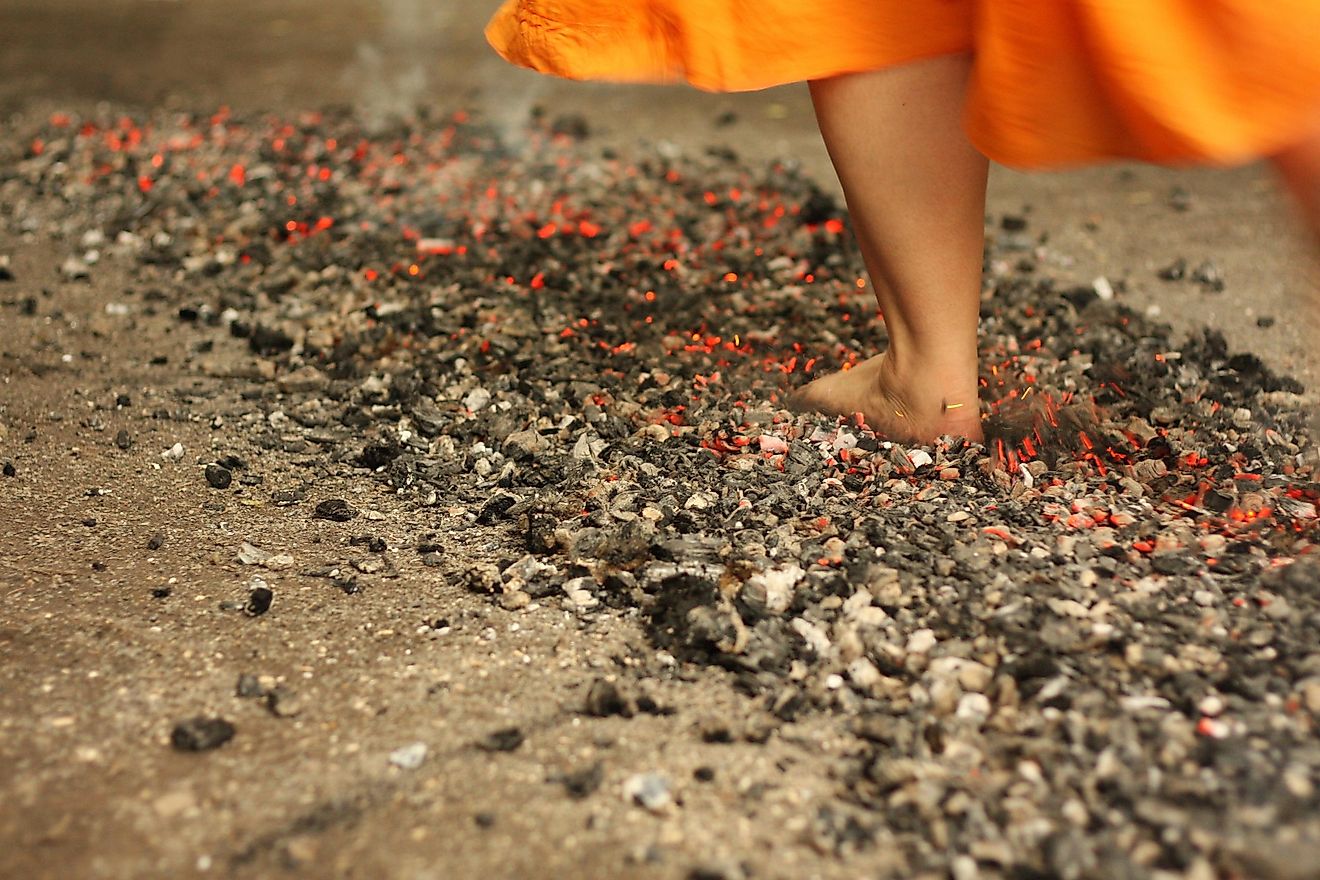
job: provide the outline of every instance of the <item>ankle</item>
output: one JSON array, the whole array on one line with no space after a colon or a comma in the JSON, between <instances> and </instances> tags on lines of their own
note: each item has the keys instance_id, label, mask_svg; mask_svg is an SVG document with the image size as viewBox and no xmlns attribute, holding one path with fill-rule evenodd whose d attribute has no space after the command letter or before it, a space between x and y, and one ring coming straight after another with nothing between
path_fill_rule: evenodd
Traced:
<instances>
[{"instance_id":1,"label":"ankle","mask_svg":"<svg viewBox=\"0 0 1320 880\"><path fill-rule=\"evenodd\" d=\"M959 361L926 360L913 362L892 356L887 352L880 365L878 377L882 392L900 402L915 416L933 418L979 412L978 396L977 365L975 357Z\"/></svg>"},{"instance_id":2,"label":"ankle","mask_svg":"<svg viewBox=\"0 0 1320 880\"><path fill-rule=\"evenodd\" d=\"M950 380L964 380L975 377L978 367L977 343L974 338L966 344L951 344L947 341L920 343L894 336L884 354L893 375L906 381L929 379Z\"/></svg>"}]
</instances>

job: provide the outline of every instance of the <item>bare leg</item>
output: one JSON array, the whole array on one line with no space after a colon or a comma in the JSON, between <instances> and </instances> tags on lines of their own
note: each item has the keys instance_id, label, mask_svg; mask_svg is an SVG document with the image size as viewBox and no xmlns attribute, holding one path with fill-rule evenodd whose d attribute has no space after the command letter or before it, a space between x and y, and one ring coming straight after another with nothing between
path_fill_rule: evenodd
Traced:
<instances>
[{"instance_id":1,"label":"bare leg","mask_svg":"<svg viewBox=\"0 0 1320 880\"><path fill-rule=\"evenodd\" d=\"M962 129L961 118L970 59L966 56L946 56L886 70L848 75L810 83L822 135L845 192L852 220L890 337L889 350L851 369L813 381L796 394L793 404L834 414L862 413L873 430L896 439L927 441L944 433L982 438L978 401L977 341L987 160L971 146Z\"/></svg>"},{"instance_id":2,"label":"bare leg","mask_svg":"<svg viewBox=\"0 0 1320 880\"><path fill-rule=\"evenodd\" d=\"M1314 241L1320 246L1320 125L1310 138L1272 158L1275 166L1295 198L1312 233Z\"/></svg>"}]
</instances>

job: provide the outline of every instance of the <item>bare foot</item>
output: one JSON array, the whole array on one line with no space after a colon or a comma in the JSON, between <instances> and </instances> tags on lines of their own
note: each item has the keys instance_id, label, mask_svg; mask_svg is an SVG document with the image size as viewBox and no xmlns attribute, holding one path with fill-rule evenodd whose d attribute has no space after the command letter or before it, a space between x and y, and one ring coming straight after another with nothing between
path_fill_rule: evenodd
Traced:
<instances>
[{"instance_id":1,"label":"bare foot","mask_svg":"<svg viewBox=\"0 0 1320 880\"><path fill-rule=\"evenodd\" d=\"M984 439L974 377L969 388L950 394L937 387L919 388L901 381L882 353L845 370L816 379L792 393L787 400L789 407L801 411L815 411L837 416L850 416L861 413L868 427L880 435L900 442L930 442L942 435L962 436L975 441Z\"/></svg>"}]
</instances>

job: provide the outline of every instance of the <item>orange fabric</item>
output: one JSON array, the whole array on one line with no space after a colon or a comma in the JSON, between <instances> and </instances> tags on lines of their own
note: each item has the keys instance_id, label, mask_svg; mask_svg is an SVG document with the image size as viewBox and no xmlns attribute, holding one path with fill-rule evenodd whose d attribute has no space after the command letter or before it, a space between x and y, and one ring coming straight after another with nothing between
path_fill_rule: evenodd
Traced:
<instances>
[{"instance_id":1,"label":"orange fabric","mask_svg":"<svg viewBox=\"0 0 1320 880\"><path fill-rule=\"evenodd\" d=\"M1041 167L1125 157L1165 163L1231 163L1267 154L1301 140L1320 126L1320 0L827 0L508 0L487 26L487 39L502 56L516 64L567 78L657 83L683 81L710 91L739 91L886 67L943 54L971 51L975 57L967 110L968 135L988 156L1006 164Z\"/></svg>"}]
</instances>

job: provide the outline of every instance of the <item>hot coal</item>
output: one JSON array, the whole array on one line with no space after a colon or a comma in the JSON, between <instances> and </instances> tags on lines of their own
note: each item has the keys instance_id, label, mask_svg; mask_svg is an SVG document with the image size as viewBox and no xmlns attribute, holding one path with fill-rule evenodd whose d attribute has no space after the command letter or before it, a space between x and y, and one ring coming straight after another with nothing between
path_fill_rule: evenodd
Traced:
<instances>
[{"instance_id":1,"label":"hot coal","mask_svg":"<svg viewBox=\"0 0 1320 880\"><path fill-rule=\"evenodd\" d=\"M1320 487L1302 387L1208 330L1186 339L1123 306L1124 278L1073 288L1048 277L1050 243L1017 216L988 225L981 382L990 442L896 445L849 420L791 414L780 405L783 390L877 352L886 338L841 206L786 162L753 169L728 152L686 157L669 149L602 154L570 129L535 128L511 145L464 116L375 135L347 116L320 114L297 122L172 114L128 121L141 138L104 136L125 125L118 117L39 125L21 137L64 147L26 156L0 187L0 204L23 204L76 239L95 218L118 218L102 259L121 261L173 306L198 310L187 330L244 353L253 377L243 429L253 456L272 449L309 469L305 486L327 475L414 502L421 561L504 609L554 601L589 626L632 614L671 662L717 665L779 725L826 712L857 722L836 808L806 817L813 846L835 855L865 846L875 828L916 874L965 876L980 862L1007 876L1145 876L1152 868L1240 875L1255 834L1303 841L1317 812L1320 760L1311 744L1320 707L1320 599L1313 557ZM1216 290L1223 273L1184 262L1171 275ZM319 502L314 516L343 521L358 513L342 497ZM486 749L518 748L521 730L483 739ZM307 488L272 487L280 505L304 501ZM69 178L92 181L75 196L55 198ZM492 546L494 559L468 560L462 546Z\"/></svg>"}]
</instances>

